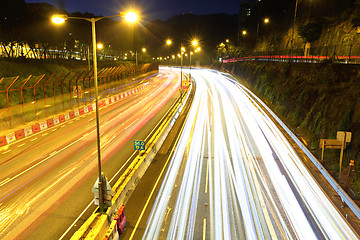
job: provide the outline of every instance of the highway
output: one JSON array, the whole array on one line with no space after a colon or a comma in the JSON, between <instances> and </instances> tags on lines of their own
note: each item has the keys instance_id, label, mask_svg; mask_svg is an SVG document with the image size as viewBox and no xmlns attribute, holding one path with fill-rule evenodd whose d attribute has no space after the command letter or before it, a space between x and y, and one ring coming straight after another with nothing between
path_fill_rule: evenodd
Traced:
<instances>
[{"instance_id":1,"label":"highway","mask_svg":"<svg viewBox=\"0 0 360 240\"><path fill-rule=\"evenodd\" d=\"M357 234L311 174L288 141L276 125L261 107L258 101L247 89L224 74L213 70L201 69L192 69L191 74L196 84L196 91L193 102L177 145L173 152L159 190L155 195L149 216L145 217L146 223L141 225L140 230L135 227L130 239L177 239L360 239ZM141 237L136 231L141 231Z\"/></svg>"},{"instance_id":2,"label":"highway","mask_svg":"<svg viewBox=\"0 0 360 240\"><path fill-rule=\"evenodd\" d=\"M0 239L69 239L74 232L82 224L95 208L92 202L94 197L91 189L97 177L97 159L95 113L91 112L46 130L0 149ZM145 140L178 97L179 77L176 73L162 72L154 78L137 83L146 87L139 92L121 100L100 110L101 153L102 157L103 171L112 184L121 174L129 160L134 156L133 139Z\"/></svg>"}]
</instances>

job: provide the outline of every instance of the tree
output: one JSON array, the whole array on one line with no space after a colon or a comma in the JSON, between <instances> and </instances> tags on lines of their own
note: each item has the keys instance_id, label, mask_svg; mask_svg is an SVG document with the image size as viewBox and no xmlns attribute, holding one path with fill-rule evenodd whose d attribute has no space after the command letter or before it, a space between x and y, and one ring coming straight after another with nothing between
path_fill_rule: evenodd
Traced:
<instances>
[{"instance_id":1,"label":"tree","mask_svg":"<svg viewBox=\"0 0 360 240\"><path fill-rule=\"evenodd\" d=\"M318 22L313 22L300 26L298 31L300 36L307 42L312 43L319 39L321 35L322 29L322 23Z\"/></svg>"}]
</instances>

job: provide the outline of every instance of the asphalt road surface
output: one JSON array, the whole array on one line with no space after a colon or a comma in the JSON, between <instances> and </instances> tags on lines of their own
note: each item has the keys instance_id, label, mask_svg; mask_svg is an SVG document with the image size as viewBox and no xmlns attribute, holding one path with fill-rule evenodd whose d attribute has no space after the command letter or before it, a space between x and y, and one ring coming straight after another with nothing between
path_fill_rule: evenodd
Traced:
<instances>
[{"instance_id":1,"label":"asphalt road surface","mask_svg":"<svg viewBox=\"0 0 360 240\"><path fill-rule=\"evenodd\" d=\"M141 231L141 235L134 233L129 239L203 239L359 239L359 237L347 221L344 215L337 209L306 167L291 145L272 120L261 108L248 90L225 75L213 70L201 69L193 69L191 74L196 83L196 93L177 146L173 150L161 183L158 187L150 206L142 208L142 212L148 212L143 217L147 223L136 229L136 224L131 224L132 231Z\"/></svg>"},{"instance_id":2,"label":"asphalt road surface","mask_svg":"<svg viewBox=\"0 0 360 240\"><path fill-rule=\"evenodd\" d=\"M95 207L92 201L94 197L91 191L97 177L97 158L95 113L93 112L56 126L0 149L0 239L69 239L93 211ZM102 170L111 183L115 182L125 168L128 161L134 155L133 144L134 139L143 140L148 136L178 97L179 75L173 72L164 72L153 78L138 84L146 86L143 90L118 102L100 109L100 124L101 140Z\"/></svg>"}]
</instances>

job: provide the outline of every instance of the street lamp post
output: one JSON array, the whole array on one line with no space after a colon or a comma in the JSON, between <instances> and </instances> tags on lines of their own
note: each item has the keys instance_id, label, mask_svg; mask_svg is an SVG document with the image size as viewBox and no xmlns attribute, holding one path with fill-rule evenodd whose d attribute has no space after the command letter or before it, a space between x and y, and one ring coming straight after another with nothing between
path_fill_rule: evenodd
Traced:
<instances>
[{"instance_id":1,"label":"street lamp post","mask_svg":"<svg viewBox=\"0 0 360 240\"><path fill-rule=\"evenodd\" d=\"M190 54L189 52L190 56L189 57L190 62L189 60L190 68L189 74L190 78L191 81L191 55L193 54L190 50ZM197 40L193 40L192 43L192 45L194 48L198 45L198 41Z\"/></svg>"},{"instance_id":2,"label":"street lamp post","mask_svg":"<svg viewBox=\"0 0 360 240\"><path fill-rule=\"evenodd\" d=\"M183 48L183 43L181 43L180 46L180 55L177 56L180 57L180 66L181 70L180 85L180 91L182 91L182 82L183 74L182 70L183 66L183 55L186 50L184 46ZM190 50L189 54L190 54L189 58L190 68L190 79L191 77L191 56L192 52ZM192 42L192 46L194 46L194 47L198 45L198 41L197 40L193 40ZM166 41L166 45L170 45L172 44L172 40L171 39L167 39ZM200 48L197 49L200 50ZM175 56L172 57L175 58Z\"/></svg>"},{"instance_id":3,"label":"street lamp post","mask_svg":"<svg viewBox=\"0 0 360 240\"><path fill-rule=\"evenodd\" d=\"M132 12L125 13L121 12L120 14L111 16L92 18L73 17L69 17L66 15L54 15L51 20L56 24L60 24L64 23L68 19L80 19L85 20L91 22L92 28L92 34L93 56L93 61L95 89L95 102L96 108L95 110L96 114L96 118L97 140L98 170L99 182L98 180L99 202L99 213L103 212L104 208L103 193L103 183L104 177L101 170L101 154L100 149L101 151L100 140L100 128L98 102L98 91L97 68L97 56L96 51L97 53L96 34L95 23L100 20L104 18L108 18L121 16L126 18L126 20L130 22L134 22L138 19L136 13Z\"/></svg>"},{"instance_id":4,"label":"street lamp post","mask_svg":"<svg viewBox=\"0 0 360 240\"><path fill-rule=\"evenodd\" d=\"M180 50L181 60L181 71L180 86L180 91L182 94L182 79L183 75L182 71L183 57L183 49L186 49L182 47L184 46L183 45L181 42L181 49L180 47L181 52Z\"/></svg>"},{"instance_id":5,"label":"street lamp post","mask_svg":"<svg viewBox=\"0 0 360 240\"><path fill-rule=\"evenodd\" d=\"M290 58L292 58L293 54L293 46L294 36L296 21L297 14L298 4L298 0L296 0L294 14L293 25L293 29L291 37L291 45Z\"/></svg>"},{"instance_id":6,"label":"street lamp post","mask_svg":"<svg viewBox=\"0 0 360 240\"><path fill-rule=\"evenodd\" d=\"M257 24L256 39L256 47L255 45L256 52L255 59L256 59L258 54L257 47L258 40L259 36L259 29L260 21L258 20ZM263 22L266 24L269 23L270 19L269 21L269 18L265 18Z\"/></svg>"}]
</instances>

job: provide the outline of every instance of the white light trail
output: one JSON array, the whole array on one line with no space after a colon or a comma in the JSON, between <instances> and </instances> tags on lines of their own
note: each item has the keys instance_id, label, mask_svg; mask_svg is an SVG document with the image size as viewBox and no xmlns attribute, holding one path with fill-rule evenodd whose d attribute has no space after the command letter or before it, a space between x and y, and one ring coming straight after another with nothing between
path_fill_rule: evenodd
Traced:
<instances>
[{"instance_id":1,"label":"white light trail","mask_svg":"<svg viewBox=\"0 0 360 240\"><path fill-rule=\"evenodd\" d=\"M245 88L217 71L193 69L191 73L196 83L196 93L185 126L148 220L143 239L199 239L203 238L210 239L352 239L358 239L358 236L350 226L342 214L338 211L306 168L286 138L261 108L250 92ZM200 193L207 185L209 189L207 193ZM204 207L204 203L209 203L208 207ZM204 228L204 221L209 227Z\"/></svg>"}]
</instances>

